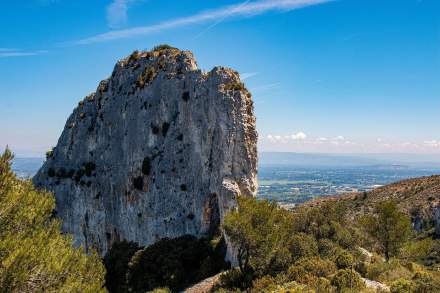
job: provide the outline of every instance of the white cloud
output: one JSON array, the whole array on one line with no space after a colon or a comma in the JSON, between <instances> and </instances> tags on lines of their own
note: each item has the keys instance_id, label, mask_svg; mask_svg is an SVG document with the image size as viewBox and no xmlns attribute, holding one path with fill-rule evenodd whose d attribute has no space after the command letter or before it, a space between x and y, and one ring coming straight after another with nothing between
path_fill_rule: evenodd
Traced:
<instances>
[{"instance_id":1,"label":"white cloud","mask_svg":"<svg viewBox=\"0 0 440 293\"><path fill-rule=\"evenodd\" d=\"M248 73L244 73L240 74L240 77L243 82L245 80L251 78L257 75L259 73L257 72L250 72Z\"/></svg>"},{"instance_id":2,"label":"white cloud","mask_svg":"<svg viewBox=\"0 0 440 293\"><path fill-rule=\"evenodd\" d=\"M46 50L29 51L25 51L17 49L1 48L0 49L0 58L17 57L31 56L40 55L47 53L49 52Z\"/></svg>"},{"instance_id":3,"label":"white cloud","mask_svg":"<svg viewBox=\"0 0 440 293\"><path fill-rule=\"evenodd\" d=\"M435 145L439 143L440 142L438 142L435 140L431 140L429 141L424 141L424 144L431 145Z\"/></svg>"},{"instance_id":4,"label":"white cloud","mask_svg":"<svg viewBox=\"0 0 440 293\"><path fill-rule=\"evenodd\" d=\"M109 27L113 29L119 28L127 23L127 15L128 5L130 2L134 2L136 0L113 0L107 7L107 22Z\"/></svg>"},{"instance_id":5,"label":"white cloud","mask_svg":"<svg viewBox=\"0 0 440 293\"><path fill-rule=\"evenodd\" d=\"M227 19L239 17L249 17L259 15L272 11L289 11L308 6L330 2L335 0L259 0L247 3L236 4L208 11L204 11L194 15L170 20L148 26L141 26L128 29L111 31L83 39L72 43L73 44L81 45L127 38L155 33L165 30L183 26L197 24L220 19ZM115 14L115 20L126 18L126 4L128 0L114 0L114 7L119 7L121 11Z\"/></svg>"},{"instance_id":6,"label":"white cloud","mask_svg":"<svg viewBox=\"0 0 440 293\"><path fill-rule=\"evenodd\" d=\"M433 147L435 148L440 147L440 140L427 140L429 141L424 141L423 144L428 147L432 148Z\"/></svg>"},{"instance_id":7,"label":"white cloud","mask_svg":"<svg viewBox=\"0 0 440 293\"><path fill-rule=\"evenodd\" d=\"M292 134L290 137L294 140L304 140L308 137L307 136L304 132L299 132L295 134Z\"/></svg>"},{"instance_id":8,"label":"white cloud","mask_svg":"<svg viewBox=\"0 0 440 293\"><path fill-rule=\"evenodd\" d=\"M440 153L440 139L434 139L418 141L393 141L390 139L380 139L380 143L378 139L364 140L350 140L342 136L338 136L331 138L320 136L314 137L310 137L303 132L299 132L291 135L281 134L272 134L264 136L260 139L259 144L260 150L267 151L281 151L304 152L342 153Z\"/></svg>"}]
</instances>

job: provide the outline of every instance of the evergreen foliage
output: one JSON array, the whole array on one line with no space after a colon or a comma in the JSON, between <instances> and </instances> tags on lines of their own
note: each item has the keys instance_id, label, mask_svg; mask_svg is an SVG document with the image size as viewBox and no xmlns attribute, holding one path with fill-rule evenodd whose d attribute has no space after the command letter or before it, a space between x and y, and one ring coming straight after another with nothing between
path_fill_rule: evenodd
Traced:
<instances>
[{"instance_id":1,"label":"evergreen foliage","mask_svg":"<svg viewBox=\"0 0 440 293\"><path fill-rule=\"evenodd\" d=\"M399 210L396 202L392 200L387 200L376 205L376 211L374 215L366 215L363 220L365 228L372 237L376 239L387 261L393 256L398 255L401 247L408 241L411 234L411 223L409 217Z\"/></svg>"},{"instance_id":2,"label":"evergreen foliage","mask_svg":"<svg viewBox=\"0 0 440 293\"><path fill-rule=\"evenodd\" d=\"M193 236L187 235L173 239L163 239L145 248L136 246L137 244L125 241L114 244L106 255L104 259L107 271L106 280L106 286L109 291L113 293L134 292L145 292L155 290L152 292L179 292L186 287L198 281L211 276L228 267L224 260L225 252L225 245L223 241L217 238L210 241L203 239L198 239Z\"/></svg>"},{"instance_id":3,"label":"evergreen foliage","mask_svg":"<svg viewBox=\"0 0 440 293\"><path fill-rule=\"evenodd\" d=\"M60 222L51 217L55 204L53 195L47 192L37 191L29 180L19 180L11 170L11 164L13 157L12 153L7 149L0 158L0 292L104 292L104 268L97 254L93 253L86 255L81 248L72 248L72 237L61 235L60 230Z\"/></svg>"},{"instance_id":4,"label":"evergreen foliage","mask_svg":"<svg viewBox=\"0 0 440 293\"><path fill-rule=\"evenodd\" d=\"M128 269L128 265L133 255L141 248L135 243L126 241L122 241L113 244L111 248L107 253L104 258L104 262L106 270L106 287L110 292L115 293L122 293L127 292L128 288L127 289L126 274Z\"/></svg>"},{"instance_id":5,"label":"evergreen foliage","mask_svg":"<svg viewBox=\"0 0 440 293\"><path fill-rule=\"evenodd\" d=\"M440 292L440 273L425 266L427 259L433 259L439 240L411 238L408 219L393 202L384 201L379 203L374 211L369 212L363 219L347 217L345 202L332 201L317 207L302 206L292 211L287 211L268 201L261 201L251 198L238 198L238 209L226 215L223 226L225 232L237 252L239 267L222 274L216 292L373 292L360 277L387 284L393 292ZM385 255L388 250L388 259L376 254L365 253L364 248ZM381 239L391 239L393 244L385 248ZM365 226L366 220L378 226L372 226L367 230ZM381 237L372 231L374 228L383 232Z\"/></svg>"}]
</instances>

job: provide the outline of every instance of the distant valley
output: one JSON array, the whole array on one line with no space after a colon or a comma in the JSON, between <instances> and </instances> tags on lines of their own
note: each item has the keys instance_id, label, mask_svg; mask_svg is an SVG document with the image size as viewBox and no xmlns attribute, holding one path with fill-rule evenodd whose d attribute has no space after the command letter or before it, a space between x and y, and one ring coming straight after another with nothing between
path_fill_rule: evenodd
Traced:
<instances>
[{"instance_id":1,"label":"distant valley","mask_svg":"<svg viewBox=\"0 0 440 293\"><path fill-rule=\"evenodd\" d=\"M368 155L339 155L317 154L283 153L263 153L259 153L259 168L258 177L259 183L258 198L265 198L276 201L285 205L292 205L304 202L308 200L324 196L352 192L369 191L376 187L411 178L440 174L440 166L435 157L418 159L409 155ZM44 162L44 158L22 158L18 157L14 160L13 169L19 177L24 178L32 177Z\"/></svg>"}]
</instances>

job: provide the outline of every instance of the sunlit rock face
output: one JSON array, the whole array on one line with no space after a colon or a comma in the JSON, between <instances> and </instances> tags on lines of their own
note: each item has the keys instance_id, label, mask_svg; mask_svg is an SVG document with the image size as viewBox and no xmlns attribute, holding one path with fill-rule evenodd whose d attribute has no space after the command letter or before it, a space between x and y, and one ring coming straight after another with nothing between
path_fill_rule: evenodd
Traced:
<instances>
[{"instance_id":1,"label":"sunlit rock face","mask_svg":"<svg viewBox=\"0 0 440 293\"><path fill-rule=\"evenodd\" d=\"M96 91L80 102L68 119L57 145L33 180L37 187L52 191L56 198L56 215L63 220L63 230L73 235L76 244L96 248L102 255L108 250L113 242L124 239L147 245L165 237L177 237L188 233L200 237L208 235L218 227L227 211L235 206L237 196L255 196L256 190L257 136L251 95L241 84L238 73L230 69L218 67L207 73L200 71L191 52L174 49L160 49L149 52L136 52L117 63L111 77L101 82Z\"/></svg>"}]
</instances>

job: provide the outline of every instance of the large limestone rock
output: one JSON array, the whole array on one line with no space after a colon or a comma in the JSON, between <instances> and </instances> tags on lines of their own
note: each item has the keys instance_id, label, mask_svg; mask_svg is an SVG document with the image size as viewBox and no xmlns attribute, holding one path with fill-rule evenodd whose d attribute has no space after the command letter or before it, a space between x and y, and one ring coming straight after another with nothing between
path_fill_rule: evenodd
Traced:
<instances>
[{"instance_id":1,"label":"large limestone rock","mask_svg":"<svg viewBox=\"0 0 440 293\"><path fill-rule=\"evenodd\" d=\"M254 196L257 188L256 176L257 136L251 96L241 83L237 72L219 66L206 74L197 68L192 52L160 48L150 52L137 52L117 63L111 77L101 82L96 91L79 103L67 121L57 145L33 180L36 186L54 192L56 199L56 214L63 220L63 231L73 234L76 244L83 244L86 248L95 247L102 255L108 250L113 242L124 239L135 241L142 245L148 245L164 237L177 237L187 233L200 237L207 235L217 228L226 211L235 206L237 196Z\"/></svg>"}]
</instances>

